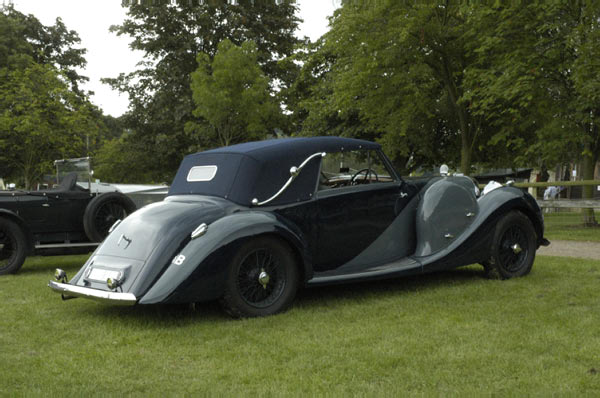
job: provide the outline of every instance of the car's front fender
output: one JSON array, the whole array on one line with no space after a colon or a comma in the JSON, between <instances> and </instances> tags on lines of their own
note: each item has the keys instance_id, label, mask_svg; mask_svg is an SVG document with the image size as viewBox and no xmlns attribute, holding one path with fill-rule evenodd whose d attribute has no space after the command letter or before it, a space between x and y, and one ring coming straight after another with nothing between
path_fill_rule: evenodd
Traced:
<instances>
[{"instance_id":1,"label":"car's front fender","mask_svg":"<svg viewBox=\"0 0 600 398\"><path fill-rule=\"evenodd\" d=\"M3 217L14 222L21 228L25 235L27 239L27 253L31 254L34 249L34 240L33 235L25 220L16 213L10 210L6 209L0 208L0 217Z\"/></svg>"},{"instance_id":2,"label":"car's front fender","mask_svg":"<svg viewBox=\"0 0 600 398\"><path fill-rule=\"evenodd\" d=\"M430 256L417 259L424 265L424 269L429 271L485 261L490 257L493 234L497 222L506 214L513 210L522 211L531 221L536 231L538 245L543 243L543 219L540 209L535 200L531 195L513 187L503 187L492 191L478 199L479 212L471 225L446 248Z\"/></svg>"},{"instance_id":3,"label":"car's front fender","mask_svg":"<svg viewBox=\"0 0 600 398\"><path fill-rule=\"evenodd\" d=\"M306 275L311 272L305 243L302 238L274 214L260 211L240 211L219 219L209 225L205 234L195 239L190 240L187 244L173 259L171 263L160 277L140 300L141 304L205 301L215 299L222 295L229 263L236 250L244 240L260 235L269 234L277 236L287 242L297 254Z\"/></svg>"}]
</instances>

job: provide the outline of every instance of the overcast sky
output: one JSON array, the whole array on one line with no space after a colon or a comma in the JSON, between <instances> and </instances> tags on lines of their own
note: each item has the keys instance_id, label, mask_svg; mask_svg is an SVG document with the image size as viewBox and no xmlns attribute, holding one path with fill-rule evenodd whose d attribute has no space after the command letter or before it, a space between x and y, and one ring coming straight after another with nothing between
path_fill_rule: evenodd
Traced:
<instances>
[{"instance_id":1,"label":"overcast sky","mask_svg":"<svg viewBox=\"0 0 600 398\"><path fill-rule=\"evenodd\" d=\"M110 25L120 24L124 19L126 14L125 9L121 7L121 0L13 0L14 7L22 13L35 15L45 25L52 25L59 16L68 28L76 31L81 39L81 46L87 49L87 67L80 74L91 78L85 89L96 92L91 101L102 108L105 114L119 116L127 110L128 99L126 94L120 94L100 82L101 77L116 77L120 73L133 71L137 62L141 59L143 53L130 50L128 46L130 39L124 36L119 37L108 31ZM327 17L332 15L335 8L339 7L341 0L296 0L299 7L299 17L304 20L298 33L298 37L307 36L314 40L327 31L328 27ZM10 0L2 0L6 5Z\"/></svg>"}]
</instances>

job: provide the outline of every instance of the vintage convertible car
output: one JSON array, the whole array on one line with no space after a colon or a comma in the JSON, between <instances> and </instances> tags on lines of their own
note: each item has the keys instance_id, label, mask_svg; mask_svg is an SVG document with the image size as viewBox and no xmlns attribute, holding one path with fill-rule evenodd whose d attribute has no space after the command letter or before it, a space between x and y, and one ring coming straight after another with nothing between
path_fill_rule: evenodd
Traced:
<instances>
[{"instance_id":1,"label":"vintage convertible car","mask_svg":"<svg viewBox=\"0 0 600 398\"><path fill-rule=\"evenodd\" d=\"M22 191L16 190L0 191L0 275L18 272L27 256L35 251L43 253L80 249L91 251L108 234L108 230L115 221L124 217L136 210L139 204L126 195L129 191L123 186L95 183L91 183L90 158L55 160L58 185L54 188L32 191ZM147 190L154 190L158 187L143 187ZM134 186L139 192L140 186Z\"/></svg>"},{"instance_id":2,"label":"vintage convertible car","mask_svg":"<svg viewBox=\"0 0 600 398\"><path fill-rule=\"evenodd\" d=\"M279 139L241 144L190 155L184 158L165 200L147 206L112 226L110 234L71 280L59 269L49 287L62 295L63 299L82 297L116 304L193 303L219 299L227 312L236 317L263 316L285 310L291 303L299 287L395 277L445 269L476 263L483 263L488 273L504 279L529 274L538 246L549 243L543 236L543 217L535 199L515 187L500 187L482 196L472 179L460 176L441 176L414 181L403 180L394 170L378 144L361 140L333 137Z\"/></svg>"}]
</instances>

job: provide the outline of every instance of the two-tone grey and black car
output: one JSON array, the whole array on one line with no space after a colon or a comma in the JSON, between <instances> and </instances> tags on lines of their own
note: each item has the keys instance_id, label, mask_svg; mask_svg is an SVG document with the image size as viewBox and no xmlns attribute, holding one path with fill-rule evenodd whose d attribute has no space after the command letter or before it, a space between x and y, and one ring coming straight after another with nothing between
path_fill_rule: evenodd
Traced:
<instances>
[{"instance_id":1,"label":"two-tone grey and black car","mask_svg":"<svg viewBox=\"0 0 600 398\"><path fill-rule=\"evenodd\" d=\"M49 286L65 298L83 297L116 304L194 303L219 299L228 314L238 317L269 315L289 308L299 287L399 277L478 263L483 264L488 274L503 278L523 276L530 272L537 248L548 243L543 234L543 216L534 198L515 187L504 186L481 195L475 183L468 177L444 175L417 181L403 180L394 170L378 144L361 140L333 137L279 139L241 144L189 155L184 159L165 200L144 207L112 227L109 235L71 280L59 269Z\"/></svg>"}]
</instances>

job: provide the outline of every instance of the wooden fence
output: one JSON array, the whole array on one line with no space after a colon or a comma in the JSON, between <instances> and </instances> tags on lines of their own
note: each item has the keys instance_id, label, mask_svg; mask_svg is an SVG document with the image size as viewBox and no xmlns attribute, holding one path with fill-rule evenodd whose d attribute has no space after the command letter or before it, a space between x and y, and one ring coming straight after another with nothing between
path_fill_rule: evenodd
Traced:
<instances>
[{"instance_id":1,"label":"wooden fence","mask_svg":"<svg viewBox=\"0 0 600 398\"><path fill-rule=\"evenodd\" d=\"M558 198L560 199L547 200L537 199L539 206L543 208L576 208L581 209L588 208L600 210L600 199L572 199ZM581 181L564 181L525 183L514 183L513 186L519 188L546 188L552 186L568 187L577 186L600 186L600 180L585 180ZM483 188L485 185L481 184L479 188Z\"/></svg>"}]
</instances>

